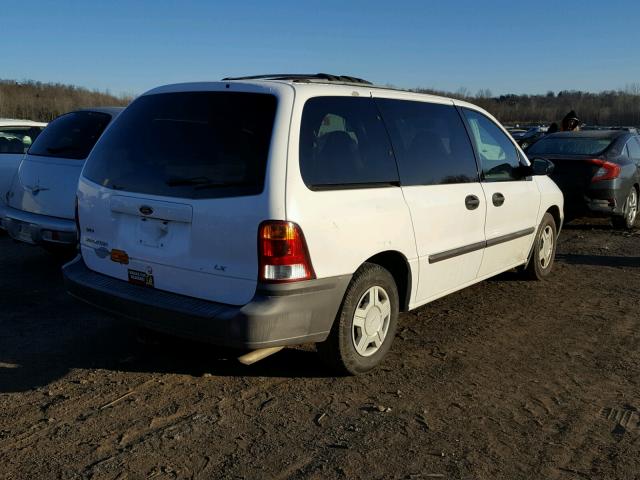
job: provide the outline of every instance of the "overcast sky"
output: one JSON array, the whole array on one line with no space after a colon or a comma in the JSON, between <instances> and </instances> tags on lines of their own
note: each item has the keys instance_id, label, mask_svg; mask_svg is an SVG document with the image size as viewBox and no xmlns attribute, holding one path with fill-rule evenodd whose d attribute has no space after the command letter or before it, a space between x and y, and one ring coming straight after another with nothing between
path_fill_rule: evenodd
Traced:
<instances>
[{"instance_id":1,"label":"overcast sky","mask_svg":"<svg viewBox=\"0 0 640 480\"><path fill-rule=\"evenodd\" d=\"M494 93L543 93L549 90L576 89L594 91L623 88L627 84L640 83L640 2L595 0L558 2L540 1L362 1L203 1L52 1L32 0L2 9L2 33L0 78L68 83L122 94L138 94L157 85L186 81L217 80L225 76L262 73L323 72L354 75L382 84L391 84L401 87L428 87L451 91L464 87L473 93L486 87Z\"/></svg>"}]
</instances>

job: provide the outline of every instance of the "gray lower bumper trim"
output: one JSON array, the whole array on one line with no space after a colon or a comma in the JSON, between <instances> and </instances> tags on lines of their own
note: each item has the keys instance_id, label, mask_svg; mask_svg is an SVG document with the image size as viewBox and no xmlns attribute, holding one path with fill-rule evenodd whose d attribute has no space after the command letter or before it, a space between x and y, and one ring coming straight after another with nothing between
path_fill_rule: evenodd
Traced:
<instances>
[{"instance_id":1,"label":"gray lower bumper trim","mask_svg":"<svg viewBox=\"0 0 640 480\"><path fill-rule=\"evenodd\" d=\"M349 275L282 285L268 285L260 286L251 302L243 306L236 306L207 301L135 285L97 273L88 269L80 257L62 268L66 287L71 295L90 304L155 330L217 344L251 349L322 341L326 339L338 311L351 276Z\"/></svg>"},{"instance_id":2,"label":"gray lower bumper trim","mask_svg":"<svg viewBox=\"0 0 640 480\"><path fill-rule=\"evenodd\" d=\"M0 221L4 229L15 239L39 244L44 243L50 243L70 245L77 243L76 225L74 220L47 216L24 211L7 206L2 206L0 211L1 217ZM25 240L25 236L30 237Z\"/></svg>"}]
</instances>

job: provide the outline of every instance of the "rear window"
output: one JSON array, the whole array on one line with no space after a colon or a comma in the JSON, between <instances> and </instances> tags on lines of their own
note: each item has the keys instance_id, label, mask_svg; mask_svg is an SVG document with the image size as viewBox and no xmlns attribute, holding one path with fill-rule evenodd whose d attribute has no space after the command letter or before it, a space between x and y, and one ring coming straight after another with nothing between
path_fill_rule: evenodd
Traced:
<instances>
[{"instance_id":1,"label":"rear window","mask_svg":"<svg viewBox=\"0 0 640 480\"><path fill-rule=\"evenodd\" d=\"M608 148L615 139L609 138L581 137L548 137L542 139L529 148L527 152L528 156L534 155L553 154L586 155L598 155Z\"/></svg>"},{"instance_id":2,"label":"rear window","mask_svg":"<svg viewBox=\"0 0 640 480\"><path fill-rule=\"evenodd\" d=\"M32 145L28 152L31 155L83 160L87 157L93 147L111 120L111 115L99 112L80 111L65 114L52 121Z\"/></svg>"},{"instance_id":3,"label":"rear window","mask_svg":"<svg viewBox=\"0 0 640 480\"><path fill-rule=\"evenodd\" d=\"M23 154L30 148L33 142L39 135L42 131L44 127L0 127L0 154Z\"/></svg>"},{"instance_id":4,"label":"rear window","mask_svg":"<svg viewBox=\"0 0 640 480\"><path fill-rule=\"evenodd\" d=\"M84 176L93 182L115 190L185 198L208 198L258 194L263 190L265 173L277 103L274 95L231 92L180 92L142 96L136 100L119 116L118 120L97 145L84 170Z\"/></svg>"}]
</instances>

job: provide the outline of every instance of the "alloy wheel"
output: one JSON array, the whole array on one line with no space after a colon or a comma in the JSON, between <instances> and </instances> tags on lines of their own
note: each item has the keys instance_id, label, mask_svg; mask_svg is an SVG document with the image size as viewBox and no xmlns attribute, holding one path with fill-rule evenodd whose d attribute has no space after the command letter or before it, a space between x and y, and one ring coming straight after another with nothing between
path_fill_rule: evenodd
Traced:
<instances>
[{"instance_id":1,"label":"alloy wheel","mask_svg":"<svg viewBox=\"0 0 640 480\"><path fill-rule=\"evenodd\" d=\"M373 355L380 349L387 335L389 328L391 316L391 302L385 289L379 286L372 286L361 297L354 313L352 324L352 339L356 352L360 355L366 357Z\"/></svg>"},{"instance_id":2,"label":"alloy wheel","mask_svg":"<svg viewBox=\"0 0 640 480\"><path fill-rule=\"evenodd\" d=\"M554 245L553 230L550 225L546 225L542 233L540 238L539 251L539 258L540 264L542 268L547 268L550 264L552 260L553 251Z\"/></svg>"},{"instance_id":3,"label":"alloy wheel","mask_svg":"<svg viewBox=\"0 0 640 480\"><path fill-rule=\"evenodd\" d=\"M634 225L636 218L638 210L638 195L635 187L632 187L631 191L627 199L627 215L626 213L627 220L627 224L631 227Z\"/></svg>"}]
</instances>

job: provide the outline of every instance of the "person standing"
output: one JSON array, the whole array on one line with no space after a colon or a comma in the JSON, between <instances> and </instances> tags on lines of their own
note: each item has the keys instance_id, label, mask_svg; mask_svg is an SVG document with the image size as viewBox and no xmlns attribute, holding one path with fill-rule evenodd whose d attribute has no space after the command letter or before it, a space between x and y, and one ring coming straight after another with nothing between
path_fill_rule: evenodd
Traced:
<instances>
[{"instance_id":1,"label":"person standing","mask_svg":"<svg viewBox=\"0 0 640 480\"><path fill-rule=\"evenodd\" d=\"M570 112L566 114L561 123L561 131L580 131L580 121L575 111L571 110Z\"/></svg>"}]
</instances>

